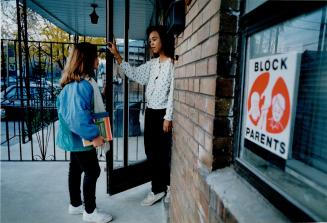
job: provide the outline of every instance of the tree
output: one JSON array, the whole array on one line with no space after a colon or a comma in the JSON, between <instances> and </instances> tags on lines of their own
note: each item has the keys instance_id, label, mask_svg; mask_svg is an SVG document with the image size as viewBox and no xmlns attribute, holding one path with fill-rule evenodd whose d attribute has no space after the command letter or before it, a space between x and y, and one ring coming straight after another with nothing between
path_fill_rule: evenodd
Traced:
<instances>
[{"instance_id":1,"label":"tree","mask_svg":"<svg viewBox=\"0 0 327 223\"><path fill-rule=\"evenodd\" d=\"M73 42L73 36L59 28L35 12L28 8L27 9L27 24L28 40L42 41L40 42L28 42L29 50L29 56L32 72L38 76L43 76L47 71L47 65L52 59L52 63L56 63L61 70L64 68L64 65L69 52L69 48ZM6 39L17 39L17 18L16 1L1 1L2 22L1 27L1 38ZM95 44L105 44L105 38L91 37L79 37L80 42L86 41Z\"/></svg>"},{"instance_id":2,"label":"tree","mask_svg":"<svg viewBox=\"0 0 327 223\"><path fill-rule=\"evenodd\" d=\"M17 39L18 32L17 23L17 16L16 1L1 1L1 17L2 15L1 21L2 19L1 28L1 38L4 39ZM28 39L31 40L41 40L40 34L40 30L44 28L44 23L46 20L38 14L31 10L32 9L27 8L26 15L27 13L27 23ZM21 10L21 19L23 15Z\"/></svg>"}]
</instances>

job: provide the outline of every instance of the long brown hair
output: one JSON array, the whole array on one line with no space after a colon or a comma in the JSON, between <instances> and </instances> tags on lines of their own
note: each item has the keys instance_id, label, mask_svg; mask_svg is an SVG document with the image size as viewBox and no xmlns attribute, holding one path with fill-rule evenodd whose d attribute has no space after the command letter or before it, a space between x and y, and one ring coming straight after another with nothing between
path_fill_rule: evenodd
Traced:
<instances>
[{"instance_id":1,"label":"long brown hair","mask_svg":"<svg viewBox=\"0 0 327 223\"><path fill-rule=\"evenodd\" d=\"M86 42L81 42L83 43L78 43L74 45L73 49L71 51L64 69L60 82L61 87L63 87L67 84L74 81L80 81L83 77L92 76L94 72L94 63L97 57L97 47L94 45L90 43Z\"/></svg>"},{"instance_id":2,"label":"long brown hair","mask_svg":"<svg viewBox=\"0 0 327 223\"><path fill-rule=\"evenodd\" d=\"M159 35L162 46L161 50L163 51L165 55L173 60L175 59L174 54L174 36L170 34L167 33L167 30L165 26L159 25L155 25L157 26L149 26L146 31L146 32L148 39L151 33L151 32L156 31ZM154 54L154 57L158 57L160 55Z\"/></svg>"}]
</instances>

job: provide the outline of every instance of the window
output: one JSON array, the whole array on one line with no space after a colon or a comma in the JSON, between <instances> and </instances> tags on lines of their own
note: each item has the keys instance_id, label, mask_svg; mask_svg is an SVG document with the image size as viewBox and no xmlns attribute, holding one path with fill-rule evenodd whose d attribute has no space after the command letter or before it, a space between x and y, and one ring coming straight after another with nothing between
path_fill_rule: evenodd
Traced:
<instances>
[{"instance_id":1,"label":"window","mask_svg":"<svg viewBox=\"0 0 327 223\"><path fill-rule=\"evenodd\" d=\"M268 0L251 0L246 2L246 7L245 11L248 12L254 9L258 6L265 2L266 1Z\"/></svg>"},{"instance_id":2,"label":"window","mask_svg":"<svg viewBox=\"0 0 327 223\"><path fill-rule=\"evenodd\" d=\"M281 194L289 201L311 218L315 220L327 220L327 84L327 5L313 11L282 22L250 35L246 37L246 47L243 110L240 147L241 147L239 161L243 163L257 176ZM252 74L252 69L259 72ZM247 127L253 125L253 129ZM273 77L273 72L277 76Z\"/></svg>"}]
</instances>

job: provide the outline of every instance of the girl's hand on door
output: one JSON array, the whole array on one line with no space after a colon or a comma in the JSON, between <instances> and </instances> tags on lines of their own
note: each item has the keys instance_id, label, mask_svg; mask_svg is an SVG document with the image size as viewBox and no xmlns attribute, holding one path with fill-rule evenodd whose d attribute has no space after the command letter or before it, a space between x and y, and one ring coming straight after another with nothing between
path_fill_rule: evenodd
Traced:
<instances>
[{"instance_id":1,"label":"girl's hand on door","mask_svg":"<svg viewBox=\"0 0 327 223\"><path fill-rule=\"evenodd\" d=\"M120 64L122 62L122 58L119 53L116 45L116 44L115 40L114 42L109 42L107 43L107 47L111 53L112 53L118 64Z\"/></svg>"}]
</instances>

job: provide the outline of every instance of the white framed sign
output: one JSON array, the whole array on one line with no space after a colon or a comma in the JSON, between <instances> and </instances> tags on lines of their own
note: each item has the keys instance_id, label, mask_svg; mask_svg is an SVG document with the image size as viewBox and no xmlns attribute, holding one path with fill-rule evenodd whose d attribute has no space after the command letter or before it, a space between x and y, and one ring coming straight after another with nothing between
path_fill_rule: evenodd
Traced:
<instances>
[{"instance_id":1,"label":"white framed sign","mask_svg":"<svg viewBox=\"0 0 327 223\"><path fill-rule=\"evenodd\" d=\"M294 53L281 54L251 59L248 66L248 80L246 94L246 100L244 104L246 107L243 116L245 120L244 137L264 149L284 159L288 158L292 140L293 127L295 115L296 97L297 97L300 62L301 58L299 53Z\"/></svg>"}]
</instances>

